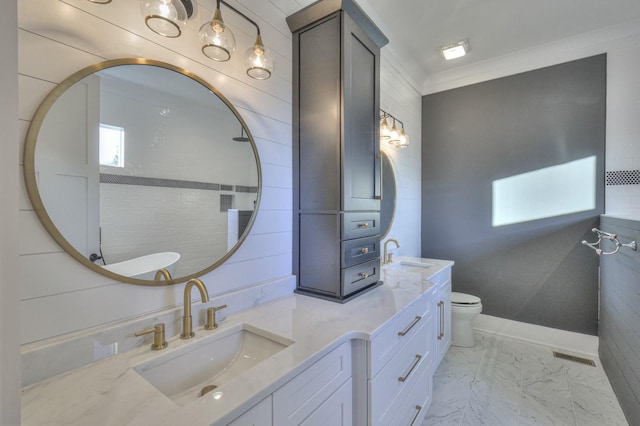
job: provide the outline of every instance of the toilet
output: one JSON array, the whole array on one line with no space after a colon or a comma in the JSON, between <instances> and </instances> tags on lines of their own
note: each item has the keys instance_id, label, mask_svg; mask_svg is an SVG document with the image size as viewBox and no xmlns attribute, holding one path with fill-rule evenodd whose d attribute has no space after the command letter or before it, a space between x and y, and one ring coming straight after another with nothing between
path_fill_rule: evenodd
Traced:
<instances>
[{"instance_id":1,"label":"toilet","mask_svg":"<svg viewBox=\"0 0 640 426\"><path fill-rule=\"evenodd\" d=\"M451 292L451 299L452 323L452 329L451 333L452 339L451 345L465 347L473 347L476 343L472 323L473 319L482 312L481 298L475 296L456 292Z\"/></svg>"}]
</instances>

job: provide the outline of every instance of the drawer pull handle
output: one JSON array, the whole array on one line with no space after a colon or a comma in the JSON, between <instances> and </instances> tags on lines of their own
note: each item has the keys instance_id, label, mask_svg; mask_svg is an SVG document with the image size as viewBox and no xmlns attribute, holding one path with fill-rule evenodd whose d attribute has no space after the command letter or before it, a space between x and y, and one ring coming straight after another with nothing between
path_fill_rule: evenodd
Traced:
<instances>
[{"instance_id":1,"label":"drawer pull handle","mask_svg":"<svg viewBox=\"0 0 640 426\"><path fill-rule=\"evenodd\" d=\"M362 254L367 254L369 253L369 249L365 247L366 248L362 248L361 251Z\"/></svg>"},{"instance_id":2,"label":"drawer pull handle","mask_svg":"<svg viewBox=\"0 0 640 426\"><path fill-rule=\"evenodd\" d=\"M398 336L404 336L420 321L422 317L417 315L410 325L402 331L398 332Z\"/></svg>"},{"instance_id":3,"label":"drawer pull handle","mask_svg":"<svg viewBox=\"0 0 640 426\"><path fill-rule=\"evenodd\" d=\"M415 406L416 412L416 413L414 417L409 425L409 426L413 426L418 418L419 415L422 409L422 406L418 405Z\"/></svg>"},{"instance_id":4,"label":"drawer pull handle","mask_svg":"<svg viewBox=\"0 0 640 426\"><path fill-rule=\"evenodd\" d=\"M422 357L422 355L416 355L413 363L406 375L404 377L400 377L397 379L401 382L405 382L409 377L415 368L419 363Z\"/></svg>"},{"instance_id":5,"label":"drawer pull handle","mask_svg":"<svg viewBox=\"0 0 640 426\"><path fill-rule=\"evenodd\" d=\"M364 279L369 277L369 274L365 272L362 272L358 275Z\"/></svg>"},{"instance_id":6,"label":"drawer pull handle","mask_svg":"<svg viewBox=\"0 0 640 426\"><path fill-rule=\"evenodd\" d=\"M357 226L360 228L368 228L369 226L368 222L363 222L365 223L361 223Z\"/></svg>"},{"instance_id":7,"label":"drawer pull handle","mask_svg":"<svg viewBox=\"0 0 640 426\"><path fill-rule=\"evenodd\" d=\"M440 301L438 305L439 305L440 312L440 327L439 331L438 340L441 340L444 336L444 330L445 312L444 301Z\"/></svg>"},{"instance_id":8,"label":"drawer pull handle","mask_svg":"<svg viewBox=\"0 0 640 426\"><path fill-rule=\"evenodd\" d=\"M440 340L442 339L442 314L441 303L443 302L438 302L437 306L438 308L438 317L439 315L438 322L438 332L437 339Z\"/></svg>"}]
</instances>

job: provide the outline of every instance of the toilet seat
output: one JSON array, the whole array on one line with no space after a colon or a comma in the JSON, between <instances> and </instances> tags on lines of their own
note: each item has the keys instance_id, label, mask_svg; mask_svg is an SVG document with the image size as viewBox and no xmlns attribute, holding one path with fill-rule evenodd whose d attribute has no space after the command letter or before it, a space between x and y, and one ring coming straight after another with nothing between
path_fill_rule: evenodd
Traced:
<instances>
[{"instance_id":1,"label":"toilet seat","mask_svg":"<svg viewBox=\"0 0 640 426\"><path fill-rule=\"evenodd\" d=\"M451 301L452 305L461 306L477 306L481 304L481 299L475 296L463 293L451 292Z\"/></svg>"}]
</instances>

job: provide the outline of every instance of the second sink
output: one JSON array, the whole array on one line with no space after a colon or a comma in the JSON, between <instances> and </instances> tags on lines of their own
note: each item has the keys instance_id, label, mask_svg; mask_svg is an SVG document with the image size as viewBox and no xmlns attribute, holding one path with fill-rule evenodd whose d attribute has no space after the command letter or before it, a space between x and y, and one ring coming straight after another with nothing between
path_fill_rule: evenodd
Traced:
<instances>
[{"instance_id":1,"label":"second sink","mask_svg":"<svg viewBox=\"0 0 640 426\"><path fill-rule=\"evenodd\" d=\"M137 366L133 369L157 389L177 404L183 406L205 394L229 382L239 375L293 343L293 341L246 324L241 324L227 330L222 330L207 338L190 344Z\"/></svg>"}]
</instances>

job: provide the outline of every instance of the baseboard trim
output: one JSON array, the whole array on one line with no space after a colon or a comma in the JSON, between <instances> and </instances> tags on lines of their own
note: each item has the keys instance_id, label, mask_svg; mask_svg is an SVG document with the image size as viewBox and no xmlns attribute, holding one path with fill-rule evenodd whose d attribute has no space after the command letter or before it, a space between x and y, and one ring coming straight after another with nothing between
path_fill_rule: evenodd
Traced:
<instances>
[{"instance_id":1,"label":"baseboard trim","mask_svg":"<svg viewBox=\"0 0 640 426\"><path fill-rule=\"evenodd\" d=\"M520 322L488 315L480 314L473 322L474 329L484 332L512 338L528 342L546 346L592 357L598 357L598 337L589 335Z\"/></svg>"}]
</instances>

